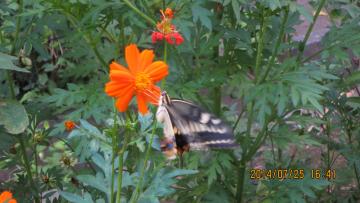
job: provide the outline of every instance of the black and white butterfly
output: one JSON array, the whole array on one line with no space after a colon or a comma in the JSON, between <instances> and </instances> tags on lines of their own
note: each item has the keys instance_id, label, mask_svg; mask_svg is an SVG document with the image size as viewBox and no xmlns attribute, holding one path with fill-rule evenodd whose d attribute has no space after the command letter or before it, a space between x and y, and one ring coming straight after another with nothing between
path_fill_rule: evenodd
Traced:
<instances>
[{"instance_id":1,"label":"black and white butterfly","mask_svg":"<svg viewBox=\"0 0 360 203\"><path fill-rule=\"evenodd\" d=\"M180 156L184 151L195 150L202 150L210 148L232 148L237 146L232 129L225 124L222 120L198 106L190 102L182 100L170 98L165 91L161 93L159 104L156 115L158 122L162 123L164 127L165 144L162 148L163 151L174 146Z\"/></svg>"}]
</instances>

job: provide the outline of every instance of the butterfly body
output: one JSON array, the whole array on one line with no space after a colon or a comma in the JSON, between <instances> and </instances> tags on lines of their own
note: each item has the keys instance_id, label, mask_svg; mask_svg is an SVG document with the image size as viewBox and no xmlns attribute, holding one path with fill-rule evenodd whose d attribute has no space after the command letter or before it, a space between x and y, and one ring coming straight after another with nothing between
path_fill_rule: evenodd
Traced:
<instances>
[{"instance_id":1,"label":"butterfly body","mask_svg":"<svg viewBox=\"0 0 360 203\"><path fill-rule=\"evenodd\" d=\"M238 146L235 141L232 129L226 125L223 121L212 114L204 110L200 107L190 102L177 99L170 99L166 92L163 92L160 98L159 105L156 115L158 121L164 125L164 129L165 143L175 142L177 153L181 155L184 151L195 150L205 150L209 148L230 148Z\"/></svg>"}]
</instances>

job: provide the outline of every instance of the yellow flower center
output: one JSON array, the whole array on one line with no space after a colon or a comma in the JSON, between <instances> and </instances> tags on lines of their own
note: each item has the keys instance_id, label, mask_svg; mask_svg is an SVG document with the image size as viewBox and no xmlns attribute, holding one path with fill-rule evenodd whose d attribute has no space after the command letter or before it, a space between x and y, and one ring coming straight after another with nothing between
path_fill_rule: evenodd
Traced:
<instances>
[{"instance_id":1,"label":"yellow flower center","mask_svg":"<svg viewBox=\"0 0 360 203\"><path fill-rule=\"evenodd\" d=\"M147 88L151 85L151 81L149 75L143 72L141 72L137 74L135 78L135 84L136 90L140 90L149 89Z\"/></svg>"}]
</instances>

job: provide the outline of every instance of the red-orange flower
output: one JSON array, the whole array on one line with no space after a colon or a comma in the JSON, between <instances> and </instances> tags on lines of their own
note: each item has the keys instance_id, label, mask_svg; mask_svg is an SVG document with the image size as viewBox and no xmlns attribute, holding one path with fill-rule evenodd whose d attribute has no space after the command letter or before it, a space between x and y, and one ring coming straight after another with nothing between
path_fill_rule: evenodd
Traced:
<instances>
[{"instance_id":1,"label":"red-orange flower","mask_svg":"<svg viewBox=\"0 0 360 203\"><path fill-rule=\"evenodd\" d=\"M164 13L161 9L160 11L162 15L162 21L158 23L157 24L156 26L158 31L154 31L152 34L152 42L155 43L158 41L161 41L165 39L169 44L173 44L180 45L184 40L183 38L176 29L176 27L171 23L173 16L173 11L169 8L167 8Z\"/></svg>"},{"instance_id":2,"label":"red-orange flower","mask_svg":"<svg viewBox=\"0 0 360 203\"><path fill-rule=\"evenodd\" d=\"M72 121L70 120L68 120L64 122L65 128L67 131L71 131L75 128L76 124Z\"/></svg>"},{"instance_id":3,"label":"red-orange flower","mask_svg":"<svg viewBox=\"0 0 360 203\"><path fill-rule=\"evenodd\" d=\"M17 203L16 199L13 199L12 194L12 193L8 191L5 191L1 193L0 196L0 203Z\"/></svg>"},{"instance_id":4,"label":"red-orange flower","mask_svg":"<svg viewBox=\"0 0 360 203\"><path fill-rule=\"evenodd\" d=\"M127 68L115 62L110 63L110 80L105 87L105 91L108 95L116 98L116 106L119 111L122 112L126 111L129 103L134 95L136 95L138 108L141 114L145 114L148 112L147 105L149 102L155 105L158 105L158 101L160 97L160 88L154 84L168 75L168 67L166 63L162 61L157 61L153 62L154 54L152 50L145 49L141 53L135 44L131 44L125 48L125 59L129 67Z\"/></svg>"}]
</instances>

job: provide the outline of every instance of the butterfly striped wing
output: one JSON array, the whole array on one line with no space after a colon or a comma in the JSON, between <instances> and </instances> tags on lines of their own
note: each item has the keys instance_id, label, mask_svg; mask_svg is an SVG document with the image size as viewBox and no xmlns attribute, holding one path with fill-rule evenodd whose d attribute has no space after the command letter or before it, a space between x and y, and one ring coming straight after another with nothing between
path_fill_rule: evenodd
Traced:
<instances>
[{"instance_id":1,"label":"butterfly striped wing","mask_svg":"<svg viewBox=\"0 0 360 203\"><path fill-rule=\"evenodd\" d=\"M238 146L235 141L232 130L220 119L212 114L204 110L200 107L190 102L182 100L169 98L166 93L163 93L159 108L163 108L167 115L166 116L169 120L164 126L164 134L173 134L176 142L177 148L181 153L190 149L195 150L200 150L210 148L230 148ZM165 128L172 129L172 132L165 132ZM167 125L171 126L166 127Z\"/></svg>"}]
</instances>

